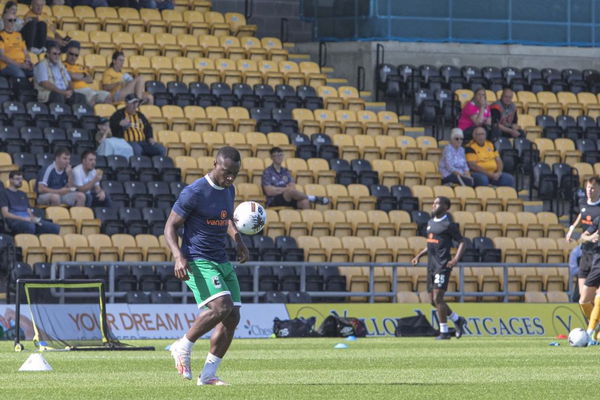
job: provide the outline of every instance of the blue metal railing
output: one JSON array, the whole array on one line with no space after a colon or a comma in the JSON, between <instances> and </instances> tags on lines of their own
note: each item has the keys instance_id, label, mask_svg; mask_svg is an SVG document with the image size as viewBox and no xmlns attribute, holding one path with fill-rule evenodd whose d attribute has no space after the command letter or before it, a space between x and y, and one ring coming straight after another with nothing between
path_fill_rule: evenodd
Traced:
<instances>
[{"instance_id":1,"label":"blue metal railing","mask_svg":"<svg viewBox=\"0 0 600 400\"><path fill-rule=\"evenodd\" d=\"M392 302L396 302L397 288L398 268L403 267L425 269L425 265L421 264L414 266L408 263L311 263L285 262L249 262L243 265L253 268L253 290L240 293L244 297L252 297L254 303L258 303L260 299L266 292L259 290L259 268L264 267L295 266L300 268L300 291L306 291L306 268L323 266L360 268L365 266L369 268L368 285L368 291L360 292L311 291L307 293L313 297L327 298L354 297L366 297L369 303L375 303L375 298L387 297ZM458 292L447 291L448 296L458 298L458 302L464 302L466 297L475 297L480 300L486 298L502 298L502 302L508 302L510 297L521 297L526 293L522 291L509 291L510 268L532 267L532 264L465 263L461 263L457 266L458 278ZM125 296L126 292L116 291L116 284L115 267L119 266L144 265L149 267L170 266L174 264L168 262L162 263L127 262L61 262L52 264L50 279L65 279L63 266L72 265L76 266L87 265L108 266L108 281L106 287L106 298L108 302L113 302L118 298ZM480 268L499 267L504 269L500 280L502 291L493 292L465 291L465 267ZM389 269L387 276L390 278L391 288L389 292L375 292L376 275L375 268L382 268ZM172 297L182 299L183 303L187 303L191 295L186 285L182 282L180 291L174 292L169 292ZM557 263L553 264L534 265L537 268L568 268L568 264ZM87 297L89 293L80 292L64 293L64 297ZM568 294L573 292L573 277L569 273L568 284Z\"/></svg>"}]
</instances>

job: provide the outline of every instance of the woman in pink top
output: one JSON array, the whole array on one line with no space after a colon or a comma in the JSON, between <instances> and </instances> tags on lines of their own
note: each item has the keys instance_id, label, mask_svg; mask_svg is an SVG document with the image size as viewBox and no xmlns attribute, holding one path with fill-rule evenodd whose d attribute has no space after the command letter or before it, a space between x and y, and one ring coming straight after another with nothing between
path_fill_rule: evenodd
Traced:
<instances>
[{"instance_id":1,"label":"woman in pink top","mask_svg":"<svg viewBox=\"0 0 600 400\"><path fill-rule=\"evenodd\" d=\"M487 130L491 125L491 109L487 102L485 89L481 88L474 92L473 98L463 107L458 124L458 128L462 129L469 137L472 130L478 126L484 126Z\"/></svg>"}]
</instances>

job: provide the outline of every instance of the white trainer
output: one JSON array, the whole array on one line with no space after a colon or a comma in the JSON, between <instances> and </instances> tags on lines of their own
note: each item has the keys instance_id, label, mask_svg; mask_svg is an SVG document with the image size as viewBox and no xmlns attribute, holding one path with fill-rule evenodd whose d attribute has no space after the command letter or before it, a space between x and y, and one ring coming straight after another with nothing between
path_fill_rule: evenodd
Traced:
<instances>
[{"instance_id":1,"label":"white trainer","mask_svg":"<svg viewBox=\"0 0 600 400\"><path fill-rule=\"evenodd\" d=\"M192 375L190 363L190 352L183 349L179 345L178 340L171 345L170 350L171 354L175 361L175 365L178 372L184 378L190 380L192 379Z\"/></svg>"},{"instance_id":2,"label":"white trainer","mask_svg":"<svg viewBox=\"0 0 600 400\"><path fill-rule=\"evenodd\" d=\"M210 378L204 381L199 377L198 376L197 385L206 385L225 386L229 386L229 384L221 380L220 378L216 377Z\"/></svg>"}]
</instances>

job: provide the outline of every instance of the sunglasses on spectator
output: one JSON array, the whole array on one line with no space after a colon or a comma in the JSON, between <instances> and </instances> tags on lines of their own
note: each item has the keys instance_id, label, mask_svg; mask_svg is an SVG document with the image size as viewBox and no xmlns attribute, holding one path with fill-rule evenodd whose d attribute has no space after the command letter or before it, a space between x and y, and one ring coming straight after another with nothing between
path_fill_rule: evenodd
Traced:
<instances>
[{"instance_id":1,"label":"sunglasses on spectator","mask_svg":"<svg viewBox=\"0 0 600 400\"><path fill-rule=\"evenodd\" d=\"M461 141L465 139L462 137L456 137L452 139L459 141Z\"/></svg>"},{"instance_id":2,"label":"sunglasses on spectator","mask_svg":"<svg viewBox=\"0 0 600 400\"><path fill-rule=\"evenodd\" d=\"M68 55L75 57L78 57L79 55L79 53L68 52Z\"/></svg>"},{"instance_id":3,"label":"sunglasses on spectator","mask_svg":"<svg viewBox=\"0 0 600 400\"><path fill-rule=\"evenodd\" d=\"M7 19L8 23L9 22L13 23L17 20L13 18L14 19Z\"/></svg>"},{"instance_id":4,"label":"sunglasses on spectator","mask_svg":"<svg viewBox=\"0 0 600 400\"><path fill-rule=\"evenodd\" d=\"M49 54L54 55L60 55L60 52L49 52Z\"/></svg>"}]
</instances>

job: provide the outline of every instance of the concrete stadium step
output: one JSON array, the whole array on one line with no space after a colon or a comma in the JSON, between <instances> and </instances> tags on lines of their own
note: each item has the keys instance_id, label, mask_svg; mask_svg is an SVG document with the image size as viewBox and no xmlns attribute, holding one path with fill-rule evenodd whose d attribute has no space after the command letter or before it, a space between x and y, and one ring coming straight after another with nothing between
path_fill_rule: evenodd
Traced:
<instances>
[{"instance_id":1,"label":"concrete stadium step","mask_svg":"<svg viewBox=\"0 0 600 400\"><path fill-rule=\"evenodd\" d=\"M347 79L343 78L327 78L327 85L330 86L337 88L341 86L348 86L349 84Z\"/></svg>"},{"instance_id":2,"label":"concrete stadium step","mask_svg":"<svg viewBox=\"0 0 600 400\"><path fill-rule=\"evenodd\" d=\"M544 208L543 201L525 201L524 204L524 211L529 212L536 213L546 211Z\"/></svg>"},{"instance_id":3,"label":"concrete stadium step","mask_svg":"<svg viewBox=\"0 0 600 400\"><path fill-rule=\"evenodd\" d=\"M365 109L369 111L377 112L382 111L386 111L386 107L385 102L366 102L365 105Z\"/></svg>"}]
</instances>

